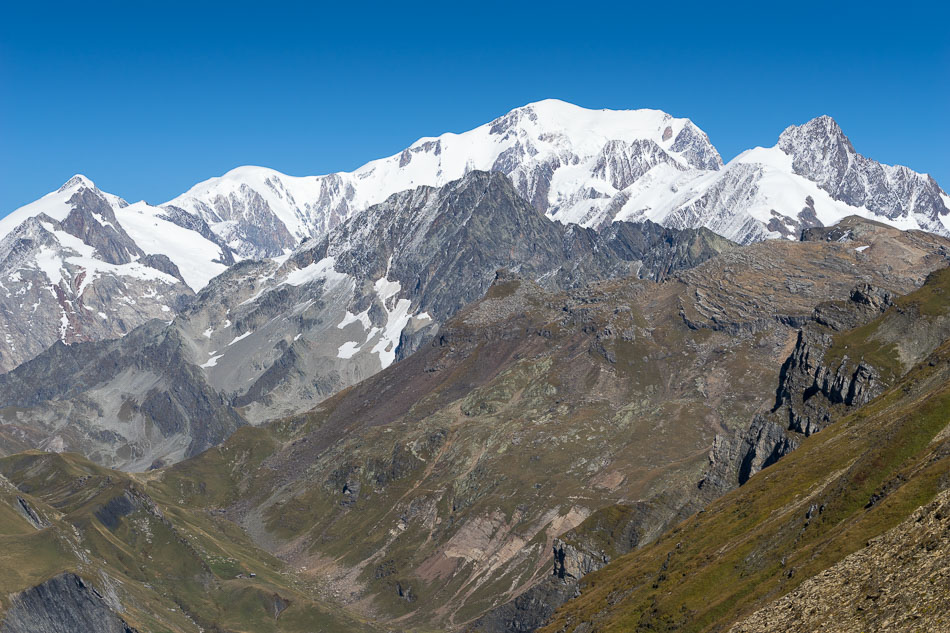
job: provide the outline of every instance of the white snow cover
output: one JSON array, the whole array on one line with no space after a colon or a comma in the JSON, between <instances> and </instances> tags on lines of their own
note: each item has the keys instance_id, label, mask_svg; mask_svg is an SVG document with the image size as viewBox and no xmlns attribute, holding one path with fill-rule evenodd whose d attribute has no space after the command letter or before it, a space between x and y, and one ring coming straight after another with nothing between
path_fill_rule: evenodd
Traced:
<instances>
[{"instance_id":1,"label":"white snow cover","mask_svg":"<svg viewBox=\"0 0 950 633\"><path fill-rule=\"evenodd\" d=\"M818 218L827 226L853 213L887 222L901 228L921 228L917 218L905 217L889 220L867 210L835 201L815 183L793 172L791 157L776 146L748 150L720 169L707 169L710 165L691 164L686 155L673 150L678 134L690 125L698 138L704 134L689 121L656 110L590 110L552 99L523 106L489 123L463 133L421 138L399 154L367 163L353 172L296 178L263 167L242 167L200 184L170 203L204 215L223 199L233 205L247 204L249 191L256 192L294 235L322 236L337 223L399 191L424 185L441 186L475 169L505 171L518 186L537 192L539 179L547 181L547 215L554 219L591 226L614 220L642 221L646 219L677 228L705 226L731 239L746 241L795 235L795 220L811 195ZM624 178L611 178L611 172L628 168L649 170L619 191L612 182L631 182ZM774 219L786 223L787 231L770 231L764 226ZM648 140L648 148L627 152L625 144ZM941 223L950 234L950 216L940 216ZM664 156L645 155L657 148ZM950 209L950 197L943 195L945 203Z\"/></svg>"},{"instance_id":2,"label":"white snow cover","mask_svg":"<svg viewBox=\"0 0 950 633\"><path fill-rule=\"evenodd\" d=\"M441 186L475 169L507 172L520 190L536 193L552 219L592 226L615 220L652 221L678 228L704 226L739 242L796 235L795 220L811 196L818 219L828 226L853 213L904 228L921 228L921 218L907 215L891 220L835 200L811 180L793 173L791 156L777 146L747 150L718 170L718 154L691 121L656 110L592 110L553 99L531 103L464 133L422 138L400 153L367 163L354 171L295 178L265 167L245 166L200 183L169 202L205 219L218 235L227 239L242 239L236 225L255 222L268 208L296 238L321 236L338 223L397 192L422 185ZM114 195L106 194L120 225L146 253L166 254L179 268L187 284L197 291L226 267L216 262L220 248L196 233L159 218L164 210L141 202L129 205ZM69 212L68 199L83 187L95 187L90 180L78 174L62 187L0 220L0 237L28 217L43 213L61 221ZM285 283L307 283L308 275L332 277L333 271L316 265L290 275ZM941 215L935 229L933 219L927 229L950 231L950 216ZM682 131L694 144L689 152L675 144ZM42 266L54 274L55 262L44 252ZM889 179L907 169L884 166ZM710 153L707 161L696 158L696 147ZM768 230L765 225L778 220L781 231ZM942 201L950 209L950 196L941 193ZM828 118L829 129L838 129Z\"/></svg>"},{"instance_id":3,"label":"white snow cover","mask_svg":"<svg viewBox=\"0 0 950 633\"><path fill-rule=\"evenodd\" d=\"M282 283L296 286L300 286L318 279L325 279L333 281L343 280L347 279L347 275L334 271L335 258L331 257L327 257L317 262L314 262L303 268L294 270L287 274Z\"/></svg>"},{"instance_id":4,"label":"white snow cover","mask_svg":"<svg viewBox=\"0 0 950 633\"><path fill-rule=\"evenodd\" d=\"M0 220L0 237L5 236L27 219L44 213L58 222L64 220L72 209L72 205L68 204L68 200L83 187L94 188L95 186L90 180L81 174L76 174L59 189L44 196L33 202L18 208Z\"/></svg>"},{"instance_id":5,"label":"white snow cover","mask_svg":"<svg viewBox=\"0 0 950 633\"><path fill-rule=\"evenodd\" d=\"M369 316L369 309L368 309L357 315L356 315L348 311L346 311L344 319L336 326L340 329L344 329L348 325L352 323L358 322L362 324L364 329L369 329L371 326L371 322Z\"/></svg>"},{"instance_id":6,"label":"white snow cover","mask_svg":"<svg viewBox=\"0 0 950 633\"><path fill-rule=\"evenodd\" d=\"M63 279L62 272L66 263L84 269L86 273L77 291L77 295L82 295L86 287L102 274L130 277L145 281L158 281L172 285L178 282L174 277L138 262L118 265L105 262L97 258L95 249L74 236L63 231L56 230L52 224L42 223L43 228L50 232L60 244L63 251L41 246L36 257L37 267L44 272L52 285L58 285ZM72 252L77 254L63 256L63 252Z\"/></svg>"},{"instance_id":7,"label":"white snow cover","mask_svg":"<svg viewBox=\"0 0 950 633\"><path fill-rule=\"evenodd\" d=\"M375 342L370 352L378 354L382 369L395 362L396 349L402 332L413 317L410 313L411 301L404 298L397 298L402 286L398 281L392 281L383 276L374 283L374 290L386 314L386 323L382 328L372 327L369 315L369 309L357 315L347 311L342 321L336 326L341 329L358 322L367 332L364 342L348 341L338 347L337 357L343 359L351 359L367 345ZM422 313L414 317L420 320L431 320L427 313Z\"/></svg>"},{"instance_id":8,"label":"white snow cover","mask_svg":"<svg viewBox=\"0 0 950 633\"><path fill-rule=\"evenodd\" d=\"M518 158L526 172L532 167L562 156L578 156L579 164L562 166L555 173L549 195L551 204L570 197L586 187L613 192L609 184L591 175L592 166L609 140L652 140L684 168L690 167L685 157L671 149L678 134L690 121L656 110L591 110L554 99L549 99L521 107L494 121L460 134L451 133L419 139L403 152L368 163L352 172L341 172L323 176L293 177L264 167L244 166L203 182L168 203L200 215L211 224L223 219L208 213L219 201L246 200L249 190L257 193L293 235L300 237L323 234L339 221L385 199L394 193L424 185L439 186L460 178L472 170L492 170L505 152L521 149L527 150ZM564 221L574 221L585 209L574 209L556 216ZM495 124L510 117L515 121L505 130L498 131ZM340 208L344 212L338 217L332 217Z\"/></svg>"},{"instance_id":9,"label":"white snow cover","mask_svg":"<svg viewBox=\"0 0 950 633\"><path fill-rule=\"evenodd\" d=\"M623 192L629 197L613 221L636 221L650 220L663 225L679 228L705 226L730 239L743 241L749 218L762 224L761 238L782 238L782 233L766 230L764 226L775 217L773 212L793 219L806 207L806 198L811 197L817 217L823 225L832 226L851 214L890 224L903 230L922 228L917 220L910 216L889 219L876 214L865 207L855 207L834 199L814 182L793 172L791 156L776 146L768 148L759 147L745 151L717 171L690 170L673 174L667 165L659 165ZM707 197L707 206L699 208L699 216L683 223L683 209L692 209L703 197ZM950 230L950 220L941 215L941 219Z\"/></svg>"},{"instance_id":10,"label":"white snow cover","mask_svg":"<svg viewBox=\"0 0 950 633\"><path fill-rule=\"evenodd\" d=\"M361 346L356 342L352 341L348 341L339 347L337 357L343 359L350 359L359 351Z\"/></svg>"},{"instance_id":11,"label":"white snow cover","mask_svg":"<svg viewBox=\"0 0 950 633\"><path fill-rule=\"evenodd\" d=\"M390 281L384 277L376 281L374 286L377 294L387 314L386 323L381 332L379 339L371 351L379 355L381 365L384 369L394 362L400 335L410 320L409 309L412 303L407 299L398 299L392 301L398 294L401 289L401 284L397 281Z\"/></svg>"},{"instance_id":12,"label":"white snow cover","mask_svg":"<svg viewBox=\"0 0 950 633\"><path fill-rule=\"evenodd\" d=\"M199 366L202 368L209 368L217 366L217 361L222 358L224 354L217 354L212 356L209 360Z\"/></svg>"},{"instance_id":13,"label":"white snow cover","mask_svg":"<svg viewBox=\"0 0 950 633\"><path fill-rule=\"evenodd\" d=\"M228 344L228 346L233 345L249 336L254 332L248 331L243 334L235 336Z\"/></svg>"},{"instance_id":14,"label":"white snow cover","mask_svg":"<svg viewBox=\"0 0 950 633\"><path fill-rule=\"evenodd\" d=\"M195 291L201 290L211 279L228 268L223 264L213 260L220 258L220 248L196 232L179 226L160 217L164 210L149 205L143 201L115 211L116 218L127 233L146 254L165 254L178 268L186 283Z\"/></svg>"},{"instance_id":15,"label":"white snow cover","mask_svg":"<svg viewBox=\"0 0 950 633\"><path fill-rule=\"evenodd\" d=\"M0 220L0 239L29 218L44 214L59 222L64 221L74 207L68 201L83 188L96 189L109 203L121 227L146 254L164 254L179 268L186 283L195 291L200 290L212 278L225 270L226 266L213 260L220 258L220 248L194 231L186 229L159 217L165 211L142 202L128 205L118 196L97 190L94 183L84 176L77 174L60 188L34 202L19 208ZM83 259L69 258L70 263L81 265L90 271L89 282L94 274L111 273L151 279L159 278L168 283L178 283L175 279L159 271L143 272L149 267L135 263L117 267L98 260L97 253L78 239L62 231L52 231L52 225L45 224L63 246L79 253ZM39 265L55 285L61 279L53 254L46 249L41 251ZM116 227L99 215L93 214L94 218L105 226Z\"/></svg>"}]
</instances>

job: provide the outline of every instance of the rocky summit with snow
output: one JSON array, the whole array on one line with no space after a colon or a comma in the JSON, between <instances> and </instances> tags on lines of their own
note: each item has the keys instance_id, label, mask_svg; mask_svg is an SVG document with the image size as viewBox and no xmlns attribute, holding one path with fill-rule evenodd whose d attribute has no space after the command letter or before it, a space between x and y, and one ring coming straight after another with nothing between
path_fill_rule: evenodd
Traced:
<instances>
[{"instance_id":1,"label":"rocky summit with snow","mask_svg":"<svg viewBox=\"0 0 950 633\"><path fill-rule=\"evenodd\" d=\"M421 187L398 194L333 228L326 237L307 241L289 258L241 261L213 280L169 323L151 320L118 341L54 346L0 378L0 427L33 445L82 452L105 464L135 470L188 457L218 443L243 423L255 424L306 411L337 392L375 374L413 352L461 308L486 294L501 268L536 281L546 288L570 288L606 278L627 277L659 280L736 246L707 230L666 229L654 223L617 223L601 231L552 221L520 197L507 177L498 173L475 171L442 187Z\"/></svg>"},{"instance_id":2,"label":"rocky summit with snow","mask_svg":"<svg viewBox=\"0 0 950 633\"><path fill-rule=\"evenodd\" d=\"M774 147L749 149L725 165L705 133L691 121L654 110L589 110L556 100L547 100L523 106L468 132L421 139L398 154L368 163L355 171L296 178L262 167L241 167L201 183L163 205L133 204L99 190L84 176L76 176L58 190L0 219L0 300L3 306L0 370L9 370L56 342L98 340L121 335L152 318L171 319L210 280L238 260L288 256L306 240L322 239L338 226L397 193L423 186L440 187L473 171L502 172L528 204L555 221L600 229L616 221L651 221L670 228L707 228L739 244L774 238L797 239L805 228L833 224L852 214L898 226L948 234L950 199L933 179L900 166L885 165L858 154L835 122L827 116L785 130Z\"/></svg>"}]
</instances>

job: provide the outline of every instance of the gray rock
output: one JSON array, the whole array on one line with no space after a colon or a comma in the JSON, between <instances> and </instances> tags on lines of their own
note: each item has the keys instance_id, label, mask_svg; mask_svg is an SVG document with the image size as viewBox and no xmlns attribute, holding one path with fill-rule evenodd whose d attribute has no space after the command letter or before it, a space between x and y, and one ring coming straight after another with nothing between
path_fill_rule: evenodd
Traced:
<instances>
[{"instance_id":1,"label":"gray rock","mask_svg":"<svg viewBox=\"0 0 950 633\"><path fill-rule=\"evenodd\" d=\"M0 626L0 633L135 633L94 587L75 574L65 573L11 597L9 607Z\"/></svg>"}]
</instances>

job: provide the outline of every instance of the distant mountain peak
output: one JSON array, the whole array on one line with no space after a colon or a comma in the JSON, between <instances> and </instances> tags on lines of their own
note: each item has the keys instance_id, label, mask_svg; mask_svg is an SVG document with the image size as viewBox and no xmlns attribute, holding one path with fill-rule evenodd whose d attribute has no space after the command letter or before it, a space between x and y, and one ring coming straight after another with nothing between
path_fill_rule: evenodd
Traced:
<instances>
[{"instance_id":1,"label":"distant mountain peak","mask_svg":"<svg viewBox=\"0 0 950 633\"><path fill-rule=\"evenodd\" d=\"M57 190L57 193L62 193L74 189L84 188L96 189L95 183L82 174L76 174L72 177Z\"/></svg>"},{"instance_id":2,"label":"distant mountain peak","mask_svg":"<svg viewBox=\"0 0 950 633\"><path fill-rule=\"evenodd\" d=\"M787 127L779 137L778 146L786 153L793 155L809 150L820 150L826 154L839 148L850 154L856 153L854 147L837 122L830 115L821 115L801 125Z\"/></svg>"}]
</instances>

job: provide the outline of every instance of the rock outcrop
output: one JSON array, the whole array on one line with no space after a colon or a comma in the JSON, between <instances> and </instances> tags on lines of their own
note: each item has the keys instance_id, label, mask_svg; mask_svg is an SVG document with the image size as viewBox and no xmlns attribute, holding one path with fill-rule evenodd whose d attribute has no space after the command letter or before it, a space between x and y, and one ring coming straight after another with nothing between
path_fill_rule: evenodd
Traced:
<instances>
[{"instance_id":1,"label":"rock outcrop","mask_svg":"<svg viewBox=\"0 0 950 633\"><path fill-rule=\"evenodd\" d=\"M846 301L825 302L818 305L809 321L800 329L793 349L782 365L774 404L769 411L756 414L748 428L732 437L717 437L710 454L709 467L699 486L726 491L736 483L742 484L758 471L774 463L798 447L804 438L820 431L837 419L866 404L884 392L910 367L935 349L950 332L950 315L943 304L933 305L933 295L941 297L948 282L946 270L932 274L921 290L900 298L892 292L863 283L855 287ZM840 239L850 233L821 229L822 234Z\"/></svg>"},{"instance_id":2,"label":"rock outcrop","mask_svg":"<svg viewBox=\"0 0 950 633\"><path fill-rule=\"evenodd\" d=\"M68 343L118 338L150 319L161 318L167 320L191 302L194 295L177 265L164 254L144 251L128 234L116 218L115 211L127 207L124 202L98 190L87 180L77 177L46 199L37 202L40 212L30 215L0 238L0 371L7 371L34 357L58 341ZM3 219L8 225L19 218L14 215ZM53 218L42 209L58 215Z\"/></svg>"},{"instance_id":3,"label":"rock outcrop","mask_svg":"<svg viewBox=\"0 0 950 633\"><path fill-rule=\"evenodd\" d=\"M93 586L75 574L65 573L13 596L0 624L0 633L136 633Z\"/></svg>"}]
</instances>

